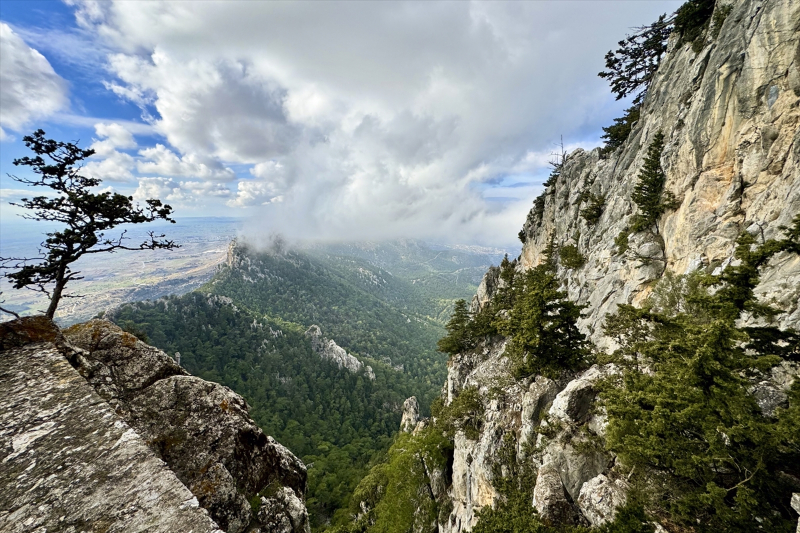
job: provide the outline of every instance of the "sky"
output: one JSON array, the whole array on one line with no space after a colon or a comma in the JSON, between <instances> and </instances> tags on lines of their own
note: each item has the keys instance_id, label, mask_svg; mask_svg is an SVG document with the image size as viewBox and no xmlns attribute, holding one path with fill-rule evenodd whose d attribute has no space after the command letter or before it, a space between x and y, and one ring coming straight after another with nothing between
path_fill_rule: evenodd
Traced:
<instances>
[{"instance_id":1,"label":"sky","mask_svg":"<svg viewBox=\"0 0 800 533\"><path fill-rule=\"evenodd\" d=\"M13 159L29 154L21 138L41 127L51 139L76 142L97 152L84 164L83 173L103 180L101 189L118 191L139 201L157 197L173 206L177 216L239 216L254 231L296 238L373 240L402 237L503 247L512 244L549 172L548 162L562 141L567 150L600 146L602 132L629 102L617 101L597 73L603 69L605 53L633 29L679 7L680 1L526 1L502 2L370 1L340 2L2 0L0 12L0 224L21 213L8 203L29 193L6 174L26 176L26 168L13 166Z\"/></svg>"}]
</instances>

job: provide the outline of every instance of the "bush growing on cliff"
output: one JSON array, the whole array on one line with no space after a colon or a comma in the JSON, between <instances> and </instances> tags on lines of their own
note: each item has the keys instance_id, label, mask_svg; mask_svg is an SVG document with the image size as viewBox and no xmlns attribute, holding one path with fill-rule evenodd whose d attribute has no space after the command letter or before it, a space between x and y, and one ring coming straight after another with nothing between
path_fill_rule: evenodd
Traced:
<instances>
[{"instance_id":1,"label":"bush growing on cliff","mask_svg":"<svg viewBox=\"0 0 800 533\"><path fill-rule=\"evenodd\" d=\"M446 434L452 437L456 430L461 430L468 439L477 440L483 424L482 418L484 413L484 407L477 387L467 387L460 391L450 404L441 408L437 414L437 424Z\"/></svg>"},{"instance_id":2,"label":"bush growing on cliff","mask_svg":"<svg viewBox=\"0 0 800 533\"><path fill-rule=\"evenodd\" d=\"M702 48L704 33L708 29L715 6L716 0L690 0L685 3L676 11L674 19L674 28L680 35L680 44L691 43L695 52L699 52Z\"/></svg>"},{"instance_id":3,"label":"bush growing on cliff","mask_svg":"<svg viewBox=\"0 0 800 533\"><path fill-rule=\"evenodd\" d=\"M680 43L691 43L695 52L699 52L704 42L704 36L714 12L715 0L688 0L672 16L662 15L654 23L637 28L636 32L619 41L617 50L608 52L605 57L605 70L597 75L609 81L612 93L616 95L617 100L634 95L631 107L626 110L623 117L615 119L613 126L603 127L605 143L600 156L605 156L618 148L628 137L635 122L639 120L640 109L651 83L666 52L669 35L676 30L680 36ZM730 6L722 6L715 15L712 31L718 33L726 16L730 11Z\"/></svg>"},{"instance_id":4,"label":"bush growing on cliff","mask_svg":"<svg viewBox=\"0 0 800 533\"><path fill-rule=\"evenodd\" d=\"M676 208L676 201L672 193L664 190L666 175L661 166L660 160L664 145L664 134L659 131L655 135L649 147L642 169L639 174L638 181L631 196L639 209L639 213L632 218L632 231L638 232L655 227L659 217L668 210Z\"/></svg>"},{"instance_id":5,"label":"bush growing on cliff","mask_svg":"<svg viewBox=\"0 0 800 533\"><path fill-rule=\"evenodd\" d=\"M618 42L619 48L615 51L609 51L605 57L605 65L606 69L598 74L601 78L608 79L612 90L618 100L630 95L636 95L633 101L634 106L638 106L643 100L667 47L667 40L673 28L672 19L662 14L655 23L638 28L636 32L622 40Z\"/></svg>"},{"instance_id":6,"label":"bush growing on cliff","mask_svg":"<svg viewBox=\"0 0 800 533\"><path fill-rule=\"evenodd\" d=\"M452 458L453 446L451 441L443 437L440 431L429 428L417 434L400 433L389 451L387 461L375 466L359 485L354 494L351 509L353 515L364 514L359 521L332 529L333 533L359 533L367 530L373 533L407 533L413 531L429 531L439 516L440 504L427 488L430 484L429 472L436 470L443 472Z\"/></svg>"},{"instance_id":7,"label":"bush growing on cliff","mask_svg":"<svg viewBox=\"0 0 800 533\"><path fill-rule=\"evenodd\" d=\"M586 220L588 224L593 225L597 223L602 215L605 207L605 196L588 193L587 204L580 212L580 215Z\"/></svg>"},{"instance_id":8,"label":"bush growing on cliff","mask_svg":"<svg viewBox=\"0 0 800 533\"><path fill-rule=\"evenodd\" d=\"M517 377L539 374L555 377L566 371L574 371L587 365L589 357L588 344L585 337L577 328L577 320L580 316L582 308L567 299L565 292L559 290L560 281L556 276L551 264L543 263L521 274L516 286L514 302L507 319L499 323L500 332L512 338L507 350L514 364L514 372Z\"/></svg>"},{"instance_id":9,"label":"bush growing on cliff","mask_svg":"<svg viewBox=\"0 0 800 533\"><path fill-rule=\"evenodd\" d=\"M559 248L559 256L562 266L569 269L576 269L581 267L586 263L586 258L579 251L576 245L571 244L569 245L565 245Z\"/></svg>"},{"instance_id":10,"label":"bush growing on cliff","mask_svg":"<svg viewBox=\"0 0 800 533\"><path fill-rule=\"evenodd\" d=\"M626 370L601 395L609 416L607 444L625 467L635 469L641 486L647 488L647 509L677 525L698 532L793 531L797 520L788 505L793 490L792 479L800 473L800 383L796 381L788 395L788 406L778 407L774 413L762 412L751 391L751 377L793 357L784 340L796 334L767 327L772 336L737 325L744 313L754 316L771 317L778 311L757 301L753 292L759 281L759 269L780 251L800 253L800 215L787 237L754 247L754 238L746 233L737 240L736 256L741 265L728 267L719 278L697 274L691 279L670 279L665 291L642 310L626 305L607 324L606 332L622 345L616 356ZM678 297L665 297L666 290Z\"/></svg>"},{"instance_id":11,"label":"bush growing on cliff","mask_svg":"<svg viewBox=\"0 0 800 533\"><path fill-rule=\"evenodd\" d=\"M613 152L625 142L629 136L635 123L639 121L641 105L634 105L625 110L623 117L615 118L614 122L611 126L602 128L605 133L600 137L606 141L601 151L601 157L604 157Z\"/></svg>"}]
</instances>

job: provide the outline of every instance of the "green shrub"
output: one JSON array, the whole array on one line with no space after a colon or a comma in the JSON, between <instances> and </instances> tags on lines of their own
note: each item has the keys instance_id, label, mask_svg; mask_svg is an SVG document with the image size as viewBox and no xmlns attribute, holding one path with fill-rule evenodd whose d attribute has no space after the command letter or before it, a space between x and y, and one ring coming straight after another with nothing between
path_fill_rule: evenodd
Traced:
<instances>
[{"instance_id":1,"label":"green shrub","mask_svg":"<svg viewBox=\"0 0 800 533\"><path fill-rule=\"evenodd\" d=\"M540 194L534 201L533 213L538 227L540 227L543 221L543 217L545 208L546 191Z\"/></svg>"},{"instance_id":2,"label":"green shrub","mask_svg":"<svg viewBox=\"0 0 800 533\"><path fill-rule=\"evenodd\" d=\"M629 250L629 232L630 230L626 228L620 232L617 236L614 241L616 248L616 253L620 255L624 254L625 252Z\"/></svg>"},{"instance_id":3,"label":"green shrub","mask_svg":"<svg viewBox=\"0 0 800 533\"><path fill-rule=\"evenodd\" d=\"M577 245L566 245L559 248L559 255L562 266L572 269L576 269L581 267L585 264L586 258L578 250Z\"/></svg>"},{"instance_id":4,"label":"green shrub","mask_svg":"<svg viewBox=\"0 0 800 533\"><path fill-rule=\"evenodd\" d=\"M146 323L138 324L130 320L121 320L117 324L123 331L135 336L139 340L147 344L150 344L150 340L145 329L150 325Z\"/></svg>"},{"instance_id":5,"label":"green shrub","mask_svg":"<svg viewBox=\"0 0 800 533\"><path fill-rule=\"evenodd\" d=\"M417 434L401 433L389 451L386 462L376 465L357 487L351 505L351 514L361 513L360 505L363 501L370 510L367 517L341 530L350 533L367 530L373 533L407 533L411 531L427 531L440 515L440 503L431 498L430 491L424 489L432 482L428 477L429 470L445 470L448 463L452 460L453 444L434 428L429 428Z\"/></svg>"},{"instance_id":6,"label":"green shrub","mask_svg":"<svg viewBox=\"0 0 800 533\"><path fill-rule=\"evenodd\" d=\"M716 0L690 0L685 3L676 11L674 23L674 29L680 34L680 40L679 44L692 43L693 49L697 52L702 48L704 37L704 33L708 27L713 13Z\"/></svg>"},{"instance_id":7,"label":"green shrub","mask_svg":"<svg viewBox=\"0 0 800 533\"><path fill-rule=\"evenodd\" d=\"M588 205L580 211L581 216L586 220L588 224L593 225L597 223L602 215L605 205L605 196L600 196L589 193L586 201Z\"/></svg>"},{"instance_id":8,"label":"green shrub","mask_svg":"<svg viewBox=\"0 0 800 533\"><path fill-rule=\"evenodd\" d=\"M605 144L601 150L601 157L604 157L613 152L626 141L630 134L633 126L640 118L640 106L633 106L625 110L623 117L614 119L614 124L608 127L603 127L604 134L600 137L605 139Z\"/></svg>"},{"instance_id":9,"label":"green shrub","mask_svg":"<svg viewBox=\"0 0 800 533\"><path fill-rule=\"evenodd\" d=\"M759 282L759 271L778 251L800 253L800 214L786 239L768 241L756 248L753 237L745 232L737 241L735 256L740 264L727 267L720 276L695 275L666 277L657 287L646 308L620 305L617 314L607 320L606 333L614 337L620 346L615 355L624 373L605 385L600 395L608 414L607 445L626 469L636 470L639 486L645 489L645 508L675 525L676 530L690 530L698 533L768 531L791 533L796 526L796 517L786 506L793 490L789 477L800 462L800 383L795 383L788 394L788 407L777 409L773 416L764 416L755 399L748 376L763 372L797 355L785 351L788 342L800 345L796 333L772 327L757 331L738 325L742 316L771 317L778 311L758 302L754 292ZM638 363L645 363L646 373Z\"/></svg>"},{"instance_id":10,"label":"green shrub","mask_svg":"<svg viewBox=\"0 0 800 533\"><path fill-rule=\"evenodd\" d=\"M712 19L711 28L711 34L712 38L716 40L718 37L722 26L724 22L733 9L733 4L721 6L715 9Z\"/></svg>"},{"instance_id":11,"label":"green shrub","mask_svg":"<svg viewBox=\"0 0 800 533\"><path fill-rule=\"evenodd\" d=\"M467 387L462 390L449 405L441 409L437 423L444 430L445 434L452 436L457 430L461 430L468 439L475 440L479 437L483 422L484 407L477 387Z\"/></svg>"}]
</instances>

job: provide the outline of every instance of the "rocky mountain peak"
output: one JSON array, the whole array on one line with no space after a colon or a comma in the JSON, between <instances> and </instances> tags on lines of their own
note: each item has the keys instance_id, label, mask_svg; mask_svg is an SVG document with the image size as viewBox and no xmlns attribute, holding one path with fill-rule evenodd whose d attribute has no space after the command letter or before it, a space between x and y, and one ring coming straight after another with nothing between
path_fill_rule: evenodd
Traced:
<instances>
[{"instance_id":1,"label":"rocky mountain peak","mask_svg":"<svg viewBox=\"0 0 800 533\"><path fill-rule=\"evenodd\" d=\"M322 333L321 329L316 325L311 325L305 333L305 336L310 339L313 350L323 359L334 362L340 368L344 368L352 373L357 374L363 371L369 380L375 380L375 375L371 366L365 365L354 356L348 353L342 348L336 344L334 340L325 338Z\"/></svg>"}]
</instances>

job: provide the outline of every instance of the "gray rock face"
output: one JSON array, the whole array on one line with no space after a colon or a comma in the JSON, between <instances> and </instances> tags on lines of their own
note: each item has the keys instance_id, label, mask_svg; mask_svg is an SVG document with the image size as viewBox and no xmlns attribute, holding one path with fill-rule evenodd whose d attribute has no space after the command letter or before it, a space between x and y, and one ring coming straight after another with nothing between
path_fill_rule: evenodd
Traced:
<instances>
[{"instance_id":1,"label":"gray rock face","mask_svg":"<svg viewBox=\"0 0 800 533\"><path fill-rule=\"evenodd\" d=\"M518 268L523 270L539 263L551 233L559 245L578 234L577 247L588 260L580 269L558 268L571 300L590 305L579 325L600 347L612 346L601 330L606 315L615 311L617 304L640 304L666 269L680 275L704 265L710 270L731 262L736 235L747 230L770 239L800 211L800 63L797 53L797 29L800 22L800 3L793 0L736 0L719 36L696 55L688 45L678 46L674 37L649 90L639 119L627 141L607 159L601 159L599 151L578 150L569 155L559 179L548 188L542 216L532 210L523 228L526 238ZM630 233L631 218L638 210L631 197L649 145L658 130L666 135L661 164L667 176L666 187L677 199L680 207L664 214L658 222L658 233ZM778 317L780 327L800 326L800 258L786 253L775 256L763 273L757 294L786 311ZM579 214L586 205L580 198L585 191L607 198L603 215L592 225ZM614 241L619 234L628 234L629 249L621 253ZM489 272L483 285L487 292L495 283L497 274Z\"/></svg>"},{"instance_id":2,"label":"gray rock face","mask_svg":"<svg viewBox=\"0 0 800 533\"><path fill-rule=\"evenodd\" d=\"M418 399L414 396L413 396L405 400L403 407L400 429L403 432L412 432L416 428L418 423L420 420Z\"/></svg>"},{"instance_id":3,"label":"gray rock face","mask_svg":"<svg viewBox=\"0 0 800 533\"><path fill-rule=\"evenodd\" d=\"M541 376L537 376L523 397L522 404L521 434L520 443L523 446L531 441L535 429L539 426L542 416L547 413L553 403L559 392L558 385L551 379Z\"/></svg>"},{"instance_id":4,"label":"gray rock face","mask_svg":"<svg viewBox=\"0 0 800 533\"><path fill-rule=\"evenodd\" d=\"M533 495L533 507L538 511L541 518L546 524L575 524L577 519L576 512L568 499L558 471L552 465L544 465L538 472Z\"/></svg>"},{"instance_id":5,"label":"gray rock face","mask_svg":"<svg viewBox=\"0 0 800 533\"><path fill-rule=\"evenodd\" d=\"M586 446L585 440L580 436L565 431L547 445L542 460L542 464L551 466L559 473L563 486L573 501L578 499L583 484L600 474L607 471L611 465L610 457L599 447L593 448Z\"/></svg>"},{"instance_id":6,"label":"gray rock face","mask_svg":"<svg viewBox=\"0 0 800 533\"><path fill-rule=\"evenodd\" d=\"M525 245L515 267L521 272L541 263L552 234L557 245L574 244L587 261L581 268L556 267L569 299L588 306L578 325L600 350L614 350L614 341L603 334L604 319L621 304L641 305L667 270L680 275L699 269L718 274L732 262L736 238L743 230L765 239L774 238L800 210L800 56L798 52L800 2L793 0L735 0L717 39L709 38L699 55L673 37L628 140L605 160L598 149L570 153L557 180L545 191L543 212L532 209L523 227ZM615 369L597 366L565 383L548 382L542 378L517 382L511 377L503 339L451 359L445 390L447 404L452 402L465 387L478 386L485 409L483 430L476 441L456 435L451 493L453 511L442 533L459 533L472 529L475 511L496 503L491 474L502 434L516 431L523 449L535 439L538 449L527 459L539 463L535 506L554 523L583 522L597 525L610 520L618 506L624 504L626 487L618 478L614 460L593 440L605 436L606 412L595 407L596 383ZM660 163L667 176L665 188L675 196L679 207L664 214L652 230L634 233L629 229L638 208L631 198L649 146L659 130L666 136ZM785 253L776 255L763 271L757 296L784 311L778 318L778 326L800 328L800 257ZM752 391L765 415L786 403L786 392L799 371L785 364L752 383ZM470 306L474 313L489 302L500 287L499 268L488 270ZM592 225L580 215L588 193L606 198L601 219ZM620 235L627 238L627 249L618 245Z\"/></svg>"},{"instance_id":7,"label":"gray rock face","mask_svg":"<svg viewBox=\"0 0 800 533\"><path fill-rule=\"evenodd\" d=\"M169 466L222 528L231 533L243 532L251 522L250 498L267 485L276 484L293 490L301 501L305 494L306 466L285 448L263 433L249 417L247 404L241 397L226 387L190 376L164 353L143 343L106 320L94 320L64 330L66 340L77 349L70 361L108 402L113 405L125 420Z\"/></svg>"},{"instance_id":8,"label":"gray rock face","mask_svg":"<svg viewBox=\"0 0 800 533\"><path fill-rule=\"evenodd\" d=\"M583 515L589 521L592 526L599 526L614 519L617 509L625 504L628 485L625 481L618 479L613 481L602 474L586 482L581 488L577 503Z\"/></svg>"},{"instance_id":9,"label":"gray rock face","mask_svg":"<svg viewBox=\"0 0 800 533\"><path fill-rule=\"evenodd\" d=\"M572 380L555 398L549 411L550 416L569 423L582 423L587 421L597 393L595 385L599 380L616 370L610 365L601 367L595 365L576 379Z\"/></svg>"},{"instance_id":10,"label":"gray rock face","mask_svg":"<svg viewBox=\"0 0 800 533\"><path fill-rule=\"evenodd\" d=\"M791 501L791 507L800 515L800 493L793 493ZM797 533L800 533L800 518L798 518Z\"/></svg>"},{"instance_id":11,"label":"gray rock face","mask_svg":"<svg viewBox=\"0 0 800 533\"><path fill-rule=\"evenodd\" d=\"M261 507L258 513L258 518L265 531L272 533L310 533L310 524L307 510L303 502L294 491L287 487L281 487L274 496L261 498Z\"/></svg>"},{"instance_id":12,"label":"gray rock face","mask_svg":"<svg viewBox=\"0 0 800 533\"><path fill-rule=\"evenodd\" d=\"M788 393L792 385L800 374L800 365L786 361L771 369L770 374L763 375L755 381L750 390L756 400L758 405L763 413L768 416L774 416L777 408L788 406Z\"/></svg>"},{"instance_id":13,"label":"gray rock face","mask_svg":"<svg viewBox=\"0 0 800 533\"><path fill-rule=\"evenodd\" d=\"M81 376L64 357L63 338L52 323L45 329L41 318L5 323L2 335L4 343L15 337L23 346L9 347L0 353L0 461L0 530L10 533L84 531L88 524L94 529L112 532L147 531L169 533L222 532L188 489L147 444ZM24 328L27 320L34 324Z\"/></svg>"},{"instance_id":14,"label":"gray rock face","mask_svg":"<svg viewBox=\"0 0 800 533\"><path fill-rule=\"evenodd\" d=\"M305 336L311 340L312 348L322 359L328 360L334 362L340 368L344 368L355 374L359 373L363 370L367 378L372 380L376 379L373 370L370 366L366 366L355 357L348 353L333 341L323 337L321 330L317 325L313 325L305 332Z\"/></svg>"}]
</instances>

